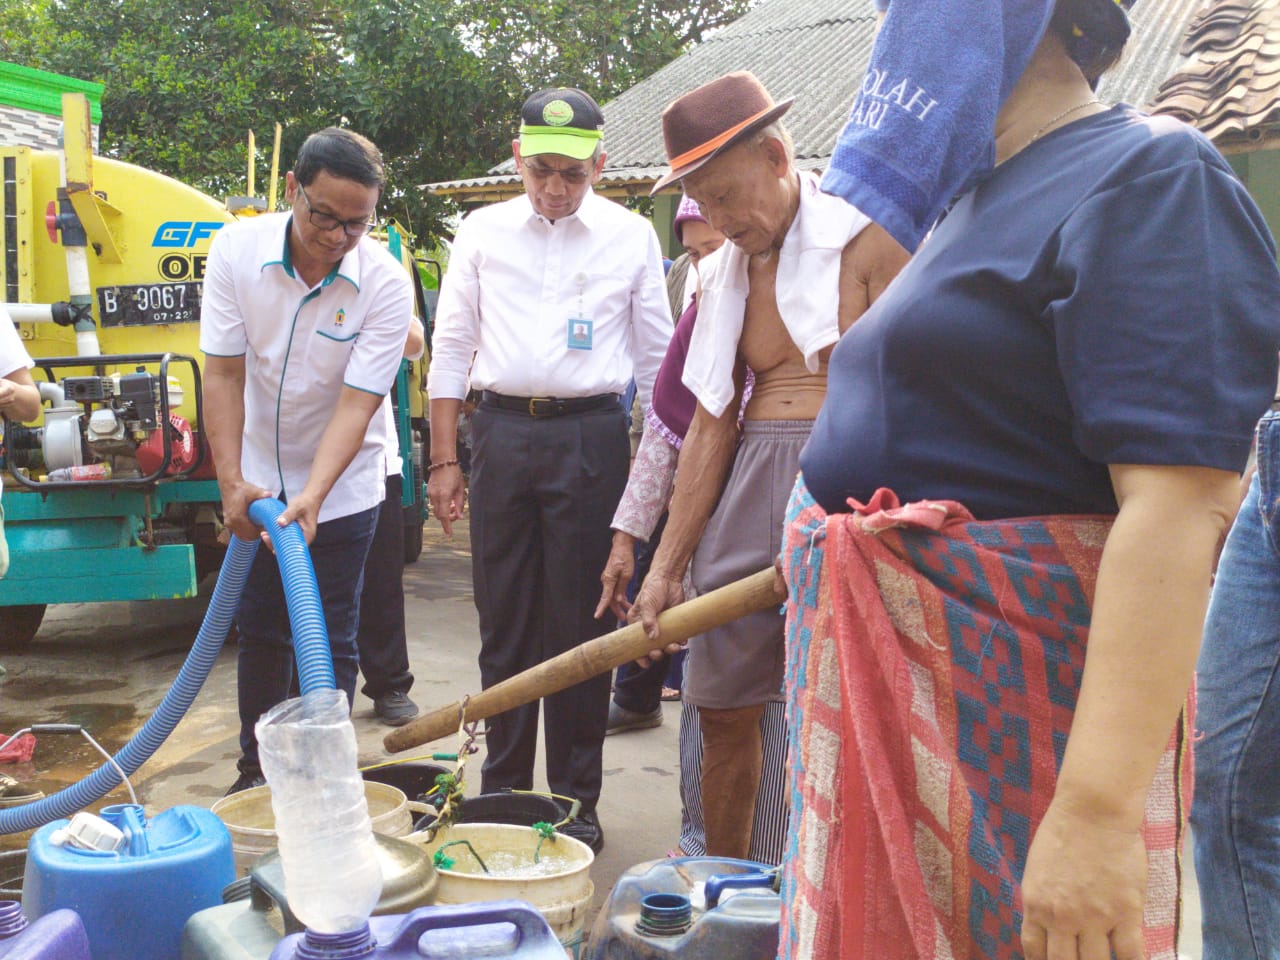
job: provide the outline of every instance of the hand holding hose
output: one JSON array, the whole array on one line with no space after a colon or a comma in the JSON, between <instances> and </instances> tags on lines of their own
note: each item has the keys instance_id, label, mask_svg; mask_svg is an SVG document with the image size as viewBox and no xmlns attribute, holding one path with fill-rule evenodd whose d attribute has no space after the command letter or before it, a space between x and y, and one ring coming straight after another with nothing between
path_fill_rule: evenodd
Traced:
<instances>
[{"instance_id":1,"label":"hand holding hose","mask_svg":"<svg viewBox=\"0 0 1280 960\"><path fill-rule=\"evenodd\" d=\"M295 520L298 524L308 546L314 542L318 521L320 502L309 496L305 488L299 495L291 500L276 521L277 526L283 528ZM263 543L274 551L269 534L264 530L260 535Z\"/></svg>"},{"instance_id":2,"label":"hand holding hose","mask_svg":"<svg viewBox=\"0 0 1280 960\"><path fill-rule=\"evenodd\" d=\"M263 529L249 517L249 509L255 501L272 498L272 493L246 481L241 477L219 480L223 511L223 523L239 539L251 543L256 542Z\"/></svg>"}]
</instances>

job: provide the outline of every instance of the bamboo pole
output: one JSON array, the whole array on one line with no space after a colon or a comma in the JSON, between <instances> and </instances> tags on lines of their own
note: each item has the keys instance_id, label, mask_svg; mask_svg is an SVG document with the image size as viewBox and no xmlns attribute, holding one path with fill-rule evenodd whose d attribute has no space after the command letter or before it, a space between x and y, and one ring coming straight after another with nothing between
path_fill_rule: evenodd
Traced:
<instances>
[{"instance_id":1,"label":"bamboo pole","mask_svg":"<svg viewBox=\"0 0 1280 960\"><path fill-rule=\"evenodd\" d=\"M585 643L470 697L466 702L466 721L485 719L562 690L647 654L655 646L637 622ZM667 610L659 616L660 644L683 642L696 635L758 611L781 604L785 598L776 590L774 569L768 568ZM461 700L432 711L385 735L383 745L390 752L400 752L444 737L459 730Z\"/></svg>"}]
</instances>

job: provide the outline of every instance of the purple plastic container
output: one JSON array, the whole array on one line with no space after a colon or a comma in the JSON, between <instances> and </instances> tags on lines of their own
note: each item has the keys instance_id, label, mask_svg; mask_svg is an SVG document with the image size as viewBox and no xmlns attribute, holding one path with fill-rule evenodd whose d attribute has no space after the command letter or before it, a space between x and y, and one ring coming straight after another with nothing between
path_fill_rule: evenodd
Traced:
<instances>
[{"instance_id":1,"label":"purple plastic container","mask_svg":"<svg viewBox=\"0 0 1280 960\"><path fill-rule=\"evenodd\" d=\"M372 917L363 930L338 934L318 934L310 932L285 936L271 953L270 960L427 960L482 956L491 960L565 960L565 950L543 916L525 901L505 900L460 905L421 907L406 915Z\"/></svg>"},{"instance_id":2,"label":"purple plastic container","mask_svg":"<svg viewBox=\"0 0 1280 960\"><path fill-rule=\"evenodd\" d=\"M30 923L26 920L18 901L0 900L0 958L7 960L92 960L87 937L81 918L72 910L62 909L56 910Z\"/></svg>"}]
</instances>

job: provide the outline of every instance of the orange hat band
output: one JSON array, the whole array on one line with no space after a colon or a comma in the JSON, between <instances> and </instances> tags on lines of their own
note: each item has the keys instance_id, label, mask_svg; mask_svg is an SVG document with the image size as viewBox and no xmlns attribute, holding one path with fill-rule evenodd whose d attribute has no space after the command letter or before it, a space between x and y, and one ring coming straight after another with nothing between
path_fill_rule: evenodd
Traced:
<instances>
[{"instance_id":1,"label":"orange hat band","mask_svg":"<svg viewBox=\"0 0 1280 960\"><path fill-rule=\"evenodd\" d=\"M761 117L775 109L775 105L771 105L726 130L710 140L670 160L669 165L673 171L698 160L722 146Z\"/></svg>"}]
</instances>

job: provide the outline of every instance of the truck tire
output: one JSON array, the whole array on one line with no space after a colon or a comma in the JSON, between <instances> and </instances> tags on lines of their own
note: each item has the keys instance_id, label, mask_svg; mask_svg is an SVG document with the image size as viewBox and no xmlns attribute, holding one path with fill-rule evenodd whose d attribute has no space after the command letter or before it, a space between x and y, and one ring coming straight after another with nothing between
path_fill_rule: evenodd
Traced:
<instances>
[{"instance_id":1,"label":"truck tire","mask_svg":"<svg viewBox=\"0 0 1280 960\"><path fill-rule=\"evenodd\" d=\"M404 560L405 564L412 564L420 557L423 547L424 525L425 521L419 505L415 504L403 508L403 520Z\"/></svg>"},{"instance_id":2,"label":"truck tire","mask_svg":"<svg viewBox=\"0 0 1280 960\"><path fill-rule=\"evenodd\" d=\"M15 651L24 649L31 643L39 629L46 610L46 604L26 604L0 607L0 650Z\"/></svg>"}]
</instances>

